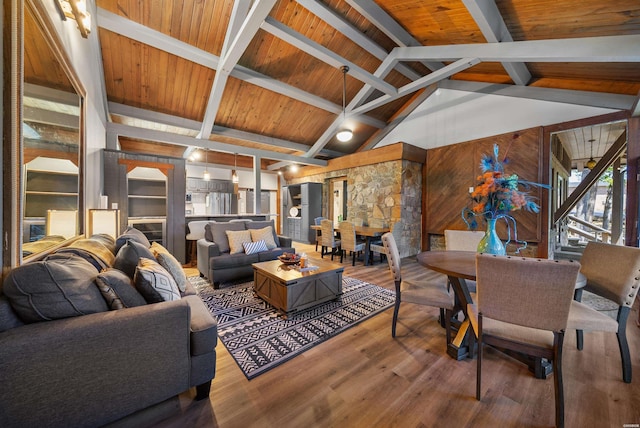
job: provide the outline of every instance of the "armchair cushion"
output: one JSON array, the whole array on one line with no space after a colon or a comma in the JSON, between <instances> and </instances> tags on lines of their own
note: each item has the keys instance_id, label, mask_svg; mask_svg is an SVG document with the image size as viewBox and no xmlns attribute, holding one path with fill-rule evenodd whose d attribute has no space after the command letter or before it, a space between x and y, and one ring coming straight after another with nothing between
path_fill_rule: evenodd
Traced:
<instances>
[{"instance_id":1,"label":"armchair cushion","mask_svg":"<svg viewBox=\"0 0 640 428\"><path fill-rule=\"evenodd\" d=\"M41 261L22 265L11 270L4 282L3 292L9 299L13 308L23 322L28 323L72 317L89 314L108 311L107 305L94 281L97 275L95 268L87 261L73 254L60 254L56 257Z\"/></svg>"},{"instance_id":2,"label":"armchair cushion","mask_svg":"<svg viewBox=\"0 0 640 428\"><path fill-rule=\"evenodd\" d=\"M144 298L135 288L131 279L125 273L115 269L109 269L100 273L96 278L96 283L101 293L111 310L115 310L132 307L141 306L147 304Z\"/></svg>"}]
</instances>

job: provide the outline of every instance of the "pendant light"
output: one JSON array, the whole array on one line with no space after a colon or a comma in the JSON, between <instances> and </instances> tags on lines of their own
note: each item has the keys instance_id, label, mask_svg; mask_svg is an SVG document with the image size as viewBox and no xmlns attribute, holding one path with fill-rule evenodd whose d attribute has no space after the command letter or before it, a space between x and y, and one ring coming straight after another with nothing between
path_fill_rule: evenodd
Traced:
<instances>
[{"instance_id":1,"label":"pendant light","mask_svg":"<svg viewBox=\"0 0 640 428\"><path fill-rule=\"evenodd\" d=\"M589 139L591 140L587 140L591 143L591 156L589 160L587 161L585 165L586 167L587 168L591 170L596 166L597 162L594 160L593 155L593 142L596 140L592 139Z\"/></svg>"},{"instance_id":2,"label":"pendant light","mask_svg":"<svg viewBox=\"0 0 640 428\"><path fill-rule=\"evenodd\" d=\"M239 178L236 171L237 167L237 153L234 153L234 168L232 171L232 181L235 185L236 184L239 182Z\"/></svg>"},{"instance_id":3,"label":"pendant light","mask_svg":"<svg viewBox=\"0 0 640 428\"><path fill-rule=\"evenodd\" d=\"M343 74L343 94L342 98L343 120L343 126L346 119L346 75L349 70L349 66L342 66L341 70ZM346 142L350 141L353 136L353 132L347 128L340 129L336 135L337 139L342 142Z\"/></svg>"},{"instance_id":4,"label":"pendant light","mask_svg":"<svg viewBox=\"0 0 640 428\"><path fill-rule=\"evenodd\" d=\"M203 174L203 179L206 181L210 181L211 176L210 175L207 168L208 168L208 149L205 149L205 170Z\"/></svg>"}]
</instances>

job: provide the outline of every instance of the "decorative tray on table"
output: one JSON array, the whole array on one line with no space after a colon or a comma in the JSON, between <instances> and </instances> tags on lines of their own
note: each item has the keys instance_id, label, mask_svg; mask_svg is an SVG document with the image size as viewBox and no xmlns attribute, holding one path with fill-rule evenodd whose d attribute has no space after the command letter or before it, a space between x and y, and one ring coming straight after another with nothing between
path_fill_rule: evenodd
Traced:
<instances>
[{"instance_id":1,"label":"decorative tray on table","mask_svg":"<svg viewBox=\"0 0 640 428\"><path fill-rule=\"evenodd\" d=\"M278 258L283 264L288 265L294 265L299 263L300 261L300 256L296 254L286 253L285 253L280 256L278 256Z\"/></svg>"}]
</instances>

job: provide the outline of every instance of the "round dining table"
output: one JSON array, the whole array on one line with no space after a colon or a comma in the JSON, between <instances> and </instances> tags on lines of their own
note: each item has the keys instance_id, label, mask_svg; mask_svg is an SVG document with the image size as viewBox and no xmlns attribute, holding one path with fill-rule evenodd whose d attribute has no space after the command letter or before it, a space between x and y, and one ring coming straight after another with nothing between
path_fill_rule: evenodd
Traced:
<instances>
[{"instance_id":1,"label":"round dining table","mask_svg":"<svg viewBox=\"0 0 640 428\"><path fill-rule=\"evenodd\" d=\"M434 271L447 275L455 295L455 302L453 312L452 328L456 328L455 336L447 346L447 353L452 357L458 360L466 358L471 354L469 348L469 335L473 334L467 314L467 304L473 304L473 299L467 281L476 281L476 252L466 251L427 251L418 254L416 257L419 264ZM537 361L535 367L530 367L536 377L545 378L551 373L551 366L546 366L543 362ZM579 272L575 287L577 291L586 285L587 280L583 274ZM460 323L457 318L461 311L465 318Z\"/></svg>"}]
</instances>

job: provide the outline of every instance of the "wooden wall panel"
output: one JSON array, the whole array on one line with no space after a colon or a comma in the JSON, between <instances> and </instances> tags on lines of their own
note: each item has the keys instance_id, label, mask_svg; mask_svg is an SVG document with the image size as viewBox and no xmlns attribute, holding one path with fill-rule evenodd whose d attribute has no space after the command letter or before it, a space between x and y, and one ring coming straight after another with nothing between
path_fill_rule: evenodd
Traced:
<instances>
[{"instance_id":1,"label":"wooden wall panel","mask_svg":"<svg viewBox=\"0 0 640 428\"><path fill-rule=\"evenodd\" d=\"M480 161L483 154L491 154L494 142L500 146L500 159L507 157L505 172L509 174L517 174L521 179L538 182L545 176L541 173L542 145L539 128L533 128L515 133L510 133L439 148L427 150L426 179L427 184L425 218L425 225L424 229L426 234L443 234L445 229L463 229L467 228L461 217L462 208L471 206L469 188L477 184L480 173ZM512 212L517 223L518 239L539 243L541 237L541 217L537 214L521 211ZM501 238L506 239L507 233L504 222L500 220L497 230ZM537 187L529 192L541 202L542 193Z\"/></svg>"}]
</instances>

